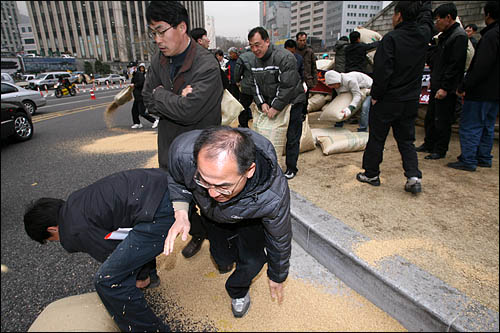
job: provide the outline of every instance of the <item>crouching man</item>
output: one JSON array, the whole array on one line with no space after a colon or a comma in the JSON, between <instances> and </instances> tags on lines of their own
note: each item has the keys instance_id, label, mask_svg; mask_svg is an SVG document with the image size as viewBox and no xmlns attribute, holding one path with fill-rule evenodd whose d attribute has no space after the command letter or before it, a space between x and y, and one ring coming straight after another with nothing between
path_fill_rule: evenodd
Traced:
<instances>
[{"instance_id":1,"label":"crouching man","mask_svg":"<svg viewBox=\"0 0 500 333\"><path fill-rule=\"evenodd\" d=\"M53 198L41 198L34 202L26 211L24 218L25 230L31 238L43 244L47 241L59 241L67 252L86 252L95 259L103 263L95 276L95 288L107 310L122 331L170 331L169 327L156 316L148 305L140 288L150 287L159 285L159 278L156 273L156 258L162 251L166 236L174 221L174 214L169 195L167 173L161 169L136 169L116 173L101 179L94 183L71 194L66 201ZM120 228L132 228L124 240L104 239L108 234Z\"/></svg>"},{"instance_id":2,"label":"crouching man","mask_svg":"<svg viewBox=\"0 0 500 333\"><path fill-rule=\"evenodd\" d=\"M249 290L252 280L261 270L264 264L268 263L267 272L271 296L281 302L283 298L283 283L288 276L292 234L290 215L290 194L287 182L278 164L274 147L270 141L250 129L222 126L192 131L179 135L172 144L169 154L169 189L175 212L175 222L168 234L164 251L167 256L172 252L176 236L182 233L182 239L186 241L190 226L188 215L189 204L194 201L200 209L210 244L210 251L221 273L231 271L235 262L237 267L226 282L226 289L232 300L232 310L235 317L243 317L248 311L250 304Z\"/></svg>"}]
</instances>

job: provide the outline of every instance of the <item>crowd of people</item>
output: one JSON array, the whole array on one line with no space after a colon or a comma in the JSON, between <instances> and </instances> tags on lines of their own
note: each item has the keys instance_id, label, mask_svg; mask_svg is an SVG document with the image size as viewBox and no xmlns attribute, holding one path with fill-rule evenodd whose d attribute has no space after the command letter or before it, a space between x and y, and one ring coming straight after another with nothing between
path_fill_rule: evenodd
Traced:
<instances>
[{"instance_id":1,"label":"crowd of people","mask_svg":"<svg viewBox=\"0 0 500 333\"><path fill-rule=\"evenodd\" d=\"M231 273L225 284L234 317L241 318L248 312L251 302L249 290L253 280L266 263L270 293L280 304L284 296L284 282L288 277L292 235L288 181L296 176L301 133L309 92L318 82L316 58L307 43L307 34L301 31L282 48L271 44L268 32L263 27L254 27L248 34L249 47L241 55L236 48L229 48L230 60L225 60L223 51L209 52L207 32L201 28L190 29L187 11L180 2L152 1L146 7L149 34L158 47L145 77L142 63L134 76L134 124L145 109L158 120L148 119L158 125L158 149L159 169L141 169L118 172L71 194L67 200L44 198L35 201L28 209L24 217L26 233L37 242L59 241L68 252L86 252L103 263L94 278L96 291L121 331L167 331L170 327L156 316L145 300L141 289L157 286L161 282L156 270L156 255L172 255L177 236L189 241L181 252L186 259L197 254L204 240L208 238L210 254L221 274ZM340 39L336 48L335 69L326 73L325 83L337 93L351 91L354 101L343 111L347 118L361 99L360 89L372 89L362 108L359 131L370 131L357 181L380 186L379 169L388 132L392 128L402 158L406 179L405 190L415 194L422 191L422 174L418 167L417 151L429 151L428 159L444 158L448 147L453 110L458 95L464 99L459 132L462 152L458 162L448 164L453 168L472 171L478 166L491 167L494 123L498 112L498 42L498 2L488 2L484 8L485 24L473 60L464 77L466 45L469 37L456 21L456 7L452 3L440 5L432 12L431 1L401 1L395 5L392 20L394 29L377 42L366 44L359 41L359 32ZM251 102L271 120L282 112L289 112L286 151L286 171L281 170L272 142L248 128ZM424 144L415 149L415 127L423 68L426 62L431 66L431 99L425 125L426 133ZM243 105L238 128L221 126L221 103L225 88ZM105 236L118 228L133 228L124 241L104 240ZM372 70L365 65L366 53L376 48ZM429 46L437 28L441 34L435 45Z\"/></svg>"}]
</instances>

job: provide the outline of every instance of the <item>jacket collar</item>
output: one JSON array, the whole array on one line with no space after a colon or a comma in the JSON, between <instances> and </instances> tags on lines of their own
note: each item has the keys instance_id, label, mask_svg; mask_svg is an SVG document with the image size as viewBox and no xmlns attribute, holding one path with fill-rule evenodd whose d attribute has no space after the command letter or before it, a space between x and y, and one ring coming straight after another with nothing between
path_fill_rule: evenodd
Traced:
<instances>
[{"instance_id":1,"label":"jacket collar","mask_svg":"<svg viewBox=\"0 0 500 333\"><path fill-rule=\"evenodd\" d=\"M403 21L399 23L394 27L394 30L399 29L406 26L411 25L415 25L415 22L407 22Z\"/></svg>"},{"instance_id":2,"label":"jacket collar","mask_svg":"<svg viewBox=\"0 0 500 333\"><path fill-rule=\"evenodd\" d=\"M496 21L492 23L487 26L480 31L481 36L484 36L485 33L494 28L494 27L499 25L498 21Z\"/></svg>"},{"instance_id":3,"label":"jacket collar","mask_svg":"<svg viewBox=\"0 0 500 333\"><path fill-rule=\"evenodd\" d=\"M182 66L179 70L174 79L173 86L173 91L176 93L180 92L180 90L184 84L185 81L183 77L183 73L187 71L192 67L196 53L196 49L198 45L195 41L191 38L184 61ZM160 51L160 65L167 66L171 57L165 57Z\"/></svg>"},{"instance_id":4,"label":"jacket collar","mask_svg":"<svg viewBox=\"0 0 500 333\"><path fill-rule=\"evenodd\" d=\"M262 61L266 61L271 55L273 51L273 46L274 45L270 44L268 49L265 54L261 59Z\"/></svg>"},{"instance_id":5,"label":"jacket collar","mask_svg":"<svg viewBox=\"0 0 500 333\"><path fill-rule=\"evenodd\" d=\"M440 40L448 38L460 25L458 22L455 22L454 24L449 27L446 31L442 32L442 33L439 37Z\"/></svg>"}]
</instances>

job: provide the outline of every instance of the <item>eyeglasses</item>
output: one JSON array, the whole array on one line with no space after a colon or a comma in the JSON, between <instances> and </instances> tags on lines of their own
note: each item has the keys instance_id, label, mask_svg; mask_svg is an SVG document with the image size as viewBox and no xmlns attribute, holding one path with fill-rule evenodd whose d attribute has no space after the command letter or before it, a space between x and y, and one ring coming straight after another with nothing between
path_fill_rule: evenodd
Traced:
<instances>
[{"instance_id":1,"label":"eyeglasses","mask_svg":"<svg viewBox=\"0 0 500 333\"><path fill-rule=\"evenodd\" d=\"M209 184L200 178L199 172L196 172L196 173L193 178L196 184L208 190L208 189L212 189L218 193L223 195L226 196L230 196L243 178L246 174L246 172L244 173L233 187L234 188L230 190L216 185Z\"/></svg>"},{"instance_id":2,"label":"eyeglasses","mask_svg":"<svg viewBox=\"0 0 500 333\"><path fill-rule=\"evenodd\" d=\"M164 34L170 29L174 27L175 26L171 26L166 29L162 31L159 31L153 30L148 27L149 31L148 30L148 34L150 38L155 39L157 37L163 37Z\"/></svg>"}]
</instances>

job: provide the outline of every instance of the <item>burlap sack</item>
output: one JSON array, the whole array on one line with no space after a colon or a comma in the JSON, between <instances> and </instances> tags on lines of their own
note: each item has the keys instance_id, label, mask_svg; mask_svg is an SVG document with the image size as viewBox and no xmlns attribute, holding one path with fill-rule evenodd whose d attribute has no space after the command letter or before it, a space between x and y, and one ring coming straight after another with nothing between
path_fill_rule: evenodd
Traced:
<instances>
[{"instance_id":1,"label":"burlap sack","mask_svg":"<svg viewBox=\"0 0 500 333\"><path fill-rule=\"evenodd\" d=\"M326 94L321 94L317 93L311 95L308 100L307 111L310 112L315 112L321 110L321 108L325 105L326 101Z\"/></svg>"},{"instance_id":2,"label":"burlap sack","mask_svg":"<svg viewBox=\"0 0 500 333\"><path fill-rule=\"evenodd\" d=\"M236 98L225 88L221 104L222 120L221 125L230 125L238 117L240 113L244 108Z\"/></svg>"},{"instance_id":3,"label":"burlap sack","mask_svg":"<svg viewBox=\"0 0 500 333\"><path fill-rule=\"evenodd\" d=\"M352 132L345 128L325 128L321 129L312 129L312 134L316 142L320 145L324 155L328 155L336 153L361 151L365 149L369 136L368 132Z\"/></svg>"},{"instance_id":4,"label":"burlap sack","mask_svg":"<svg viewBox=\"0 0 500 333\"><path fill-rule=\"evenodd\" d=\"M275 149L277 156L282 156L286 143L286 134L288 127L290 114L291 104L287 106L272 119L269 119L267 115L260 111L256 105L252 102L251 107L253 122L253 130L270 140Z\"/></svg>"},{"instance_id":5,"label":"burlap sack","mask_svg":"<svg viewBox=\"0 0 500 333\"><path fill-rule=\"evenodd\" d=\"M316 66L318 70L323 70L327 71L333 69L335 64L334 60L330 59L319 59L321 60L316 60Z\"/></svg>"},{"instance_id":6,"label":"burlap sack","mask_svg":"<svg viewBox=\"0 0 500 333\"><path fill-rule=\"evenodd\" d=\"M113 320L103 304L96 292L80 295L72 296L61 299L51 303L44 309L30 327L27 332L120 332L120 330Z\"/></svg>"},{"instance_id":7,"label":"burlap sack","mask_svg":"<svg viewBox=\"0 0 500 333\"><path fill-rule=\"evenodd\" d=\"M321 121L330 121L337 122L348 119L353 115L360 109L363 102L366 96L369 91L368 89L361 89L362 96L361 100L349 117L343 119L344 115L342 112L343 109L347 108L352 100L352 93L348 92L341 93L334 98L331 102L327 104L322 108L322 112L319 119Z\"/></svg>"}]
</instances>

